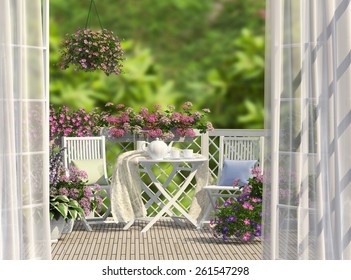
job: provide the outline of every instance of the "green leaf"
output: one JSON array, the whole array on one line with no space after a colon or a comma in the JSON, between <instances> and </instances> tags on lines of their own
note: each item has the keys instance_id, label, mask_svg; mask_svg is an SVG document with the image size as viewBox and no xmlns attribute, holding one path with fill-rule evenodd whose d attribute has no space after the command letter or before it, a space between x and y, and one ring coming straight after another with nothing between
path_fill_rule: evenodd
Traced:
<instances>
[{"instance_id":1,"label":"green leaf","mask_svg":"<svg viewBox=\"0 0 351 280\"><path fill-rule=\"evenodd\" d=\"M61 195L56 196L54 197L54 201L60 200L59 201L68 203L70 200L67 196Z\"/></svg>"},{"instance_id":2,"label":"green leaf","mask_svg":"<svg viewBox=\"0 0 351 280\"><path fill-rule=\"evenodd\" d=\"M69 212L69 217L73 219L74 220L76 220L78 215L78 214L77 210L73 209L71 209L67 212Z\"/></svg>"},{"instance_id":3,"label":"green leaf","mask_svg":"<svg viewBox=\"0 0 351 280\"><path fill-rule=\"evenodd\" d=\"M59 203L59 204L54 206L57 210L63 217L64 218L66 219L67 217L68 212L68 208L67 204L63 203Z\"/></svg>"}]
</instances>

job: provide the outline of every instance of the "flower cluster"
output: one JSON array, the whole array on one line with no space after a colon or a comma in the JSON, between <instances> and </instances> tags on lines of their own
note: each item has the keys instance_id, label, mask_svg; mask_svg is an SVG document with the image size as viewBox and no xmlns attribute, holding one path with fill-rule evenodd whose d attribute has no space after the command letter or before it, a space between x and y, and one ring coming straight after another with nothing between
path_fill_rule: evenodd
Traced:
<instances>
[{"instance_id":1,"label":"flower cluster","mask_svg":"<svg viewBox=\"0 0 351 280\"><path fill-rule=\"evenodd\" d=\"M121 47L121 44L117 36L114 35L112 31L105 29L96 32L89 29L79 29L73 34L66 34L66 37L62 44L61 57L62 61L60 62L62 70L69 68L69 64L73 64L75 71L81 70L87 72L92 72L96 70L102 70L108 77L111 73L118 75L122 73L123 64L122 66L124 51Z\"/></svg>"},{"instance_id":2,"label":"flower cluster","mask_svg":"<svg viewBox=\"0 0 351 280\"><path fill-rule=\"evenodd\" d=\"M103 203L101 196L105 194L105 190L101 189L100 185L96 184L93 186L89 186L86 184L87 180L87 173L72 166L68 169L62 165L62 149L57 152L51 151L50 156L50 165L49 169L50 175L50 212L51 218L57 218L62 215L65 218L71 218L75 219L79 216L83 215L87 216L93 211L100 211Z\"/></svg>"},{"instance_id":3,"label":"flower cluster","mask_svg":"<svg viewBox=\"0 0 351 280\"><path fill-rule=\"evenodd\" d=\"M194 137L195 133L194 129L198 129L200 133L204 133L209 130L213 130L213 127L211 123L205 120L205 115L211 111L205 108L200 113L199 111L191 112L192 106L193 106L191 102L185 102L179 111L175 111L175 107L172 105L168 105L166 110L162 110L160 105L154 105L151 111L150 109L143 107L138 111L134 111L131 107L127 107L123 104L119 104L115 106L111 103L106 104L110 109L111 114L105 118L106 124L110 129L109 131L111 135L118 138L123 136L127 133L138 134L145 133L147 137L154 138L158 137L165 140L170 139L176 136L187 137ZM115 111L113 113L112 107Z\"/></svg>"},{"instance_id":4,"label":"flower cluster","mask_svg":"<svg viewBox=\"0 0 351 280\"><path fill-rule=\"evenodd\" d=\"M257 167L252 170L252 176L249 180L248 184L242 187L242 193L236 198L229 199L222 204L224 205L218 205L215 210L214 217L210 222L210 228L216 238L221 237L225 240L232 236L236 237L244 241L248 241L257 236L261 236L262 206L262 174L260 168Z\"/></svg>"},{"instance_id":5,"label":"flower cluster","mask_svg":"<svg viewBox=\"0 0 351 280\"><path fill-rule=\"evenodd\" d=\"M50 126L50 141L54 141L56 145L60 145L61 137L64 136L77 137L88 136L92 136L94 133L94 121L92 118L91 113L85 112L87 111L81 108L76 111L72 111L65 105L55 108L51 103L50 108L49 124Z\"/></svg>"},{"instance_id":6,"label":"flower cluster","mask_svg":"<svg viewBox=\"0 0 351 280\"><path fill-rule=\"evenodd\" d=\"M250 193L250 196L262 199L263 187L263 176L261 168L257 166L258 167L254 167L251 171L251 175L253 175L248 179L248 183L241 188L243 188L242 192L245 193ZM237 186L236 181L235 179L234 182L234 186Z\"/></svg>"},{"instance_id":7,"label":"flower cluster","mask_svg":"<svg viewBox=\"0 0 351 280\"><path fill-rule=\"evenodd\" d=\"M221 236L225 241L229 237L234 236L239 238L244 241L251 240L253 237L261 235L261 227L262 205L262 199L251 197L247 194L236 199L230 199L224 202L222 206L219 206L216 210L215 218L210 223L210 227L214 232L214 236L217 237Z\"/></svg>"},{"instance_id":8,"label":"flower cluster","mask_svg":"<svg viewBox=\"0 0 351 280\"><path fill-rule=\"evenodd\" d=\"M117 138L122 137L128 133L139 135L143 133L148 137L153 138L157 137L164 140L171 139L176 136L183 137L195 137L195 129L198 129L200 133L213 130L212 123L206 120L206 115L211 111L206 108L201 111L192 112L192 102L185 102L180 110L176 111L174 105L169 105L165 111L161 110L161 105L154 105L151 110L144 107L137 111L130 107L127 107L123 104L114 105L113 103L107 103L104 109L96 108L89 112L81 108L75 111L70 110L66 105L55 107L52 103L50 106L50 115L49 119L50 129L50 139L55 145L59 145L63 136L77 137L97 135L102 127L108 127L111 135Z\"/></svg>"}]
</instances>

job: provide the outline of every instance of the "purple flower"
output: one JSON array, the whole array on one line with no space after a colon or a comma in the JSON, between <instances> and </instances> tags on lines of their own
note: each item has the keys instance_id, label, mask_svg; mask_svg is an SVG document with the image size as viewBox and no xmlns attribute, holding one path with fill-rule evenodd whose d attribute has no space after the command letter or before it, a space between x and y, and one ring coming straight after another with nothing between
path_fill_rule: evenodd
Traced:
<instances>
[{"instance_id":1,"label":"purple flower","mask_svg":"<svg viewBox=\"0 0 351 280\"><path fill-rule=\"evenodd\" d=\"M79 203L81 206L86 216L88 216L89 215L91 211L90 210L90 206L91 204L89 199L85 197L83 197L79 202Z\"/></svg>"},{"instance_id":2,"label":"purple flower","mask_svg":"<svg viewBox=\"0 0 351 280\"><path fill-rule=\"evenodd\" d=\"M226 218L226 222L228 222L228 223L236 221L238 219L234 216L229 216L231 217Z\"/></svg>"},{"instance_id":3,"label":"purple flower","mask_svg":"<svg viewBox=\"0 0 351 280\"><path fill-rule=\"evenodd\" d=\"M83 186L83 193L85 197L91 197L93 194L92 190L89 186L85 186L84 188Z\"/></svg>"},{"instance_id":4,"label":"purple flower","mask_svg":"<svg viewBox=\"0 0 351 280\"><path fill-rule=\"evenodd\" d=\"M69 194L69 192L67 188L60 188L59 191L60 195L68 196Z\"/></svg>"},{"instance_id":5,"label":"purple flower","mask_svg":"<svg viewBox=\"0 0 351 280\"><path fill-rule=\"evenodd\" d=\"M230 200L226 200L223 204L223 206L227 206L231 204L231 201Z\"/></svg>"},{"instance_id":6,"label":"purple flower","mask_svg":"<svg viewBox=\"0 0 351 280\"><path fill-rule=\"evenodd\" d=\"M79 190L76 188L72 188L74 189L70 189L69 194L69 196L73 199L77 199L79 196Z\"/></svg>"}]
</instances>

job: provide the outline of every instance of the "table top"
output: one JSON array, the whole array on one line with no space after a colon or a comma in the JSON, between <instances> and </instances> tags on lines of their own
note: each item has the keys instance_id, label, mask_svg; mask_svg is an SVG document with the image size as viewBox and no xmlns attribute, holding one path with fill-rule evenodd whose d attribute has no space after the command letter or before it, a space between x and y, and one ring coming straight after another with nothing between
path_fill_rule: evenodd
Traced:
<instances>
[{"instance_id":1,"label":"table top","mask_svg":"<svg viewBox=\"0 0 351 280\"><path fill-rule=\"evenodd\" d=\"M151 159L151 158L147 156L146 158L142 159L139 160L139 162L151 163L170 162L178 163L179 162L203 162L208 160L208 157L204 156L200 154L194 154L193 157L189 158L182 157L176 158L166 157L162 159Z\"/></svg>"}]
</instances>

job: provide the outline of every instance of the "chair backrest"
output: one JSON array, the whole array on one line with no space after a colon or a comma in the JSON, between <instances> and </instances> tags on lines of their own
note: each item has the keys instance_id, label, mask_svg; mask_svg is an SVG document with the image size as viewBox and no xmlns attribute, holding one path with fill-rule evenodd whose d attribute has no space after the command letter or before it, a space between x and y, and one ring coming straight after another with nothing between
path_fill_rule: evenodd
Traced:
<instances>
[{"instance_id":1,"label":"chair backrest","mask_svg":"<svg viewBox=\"0 0 351 280\"><path fill-rule=\"evenodd\" d=\"M221 174L223 166L223 162L225 159L232 160L257 160L262 171L263 167L263 142L264 138L259 136L220 136L220 143L219 165L218 174Z\"/></svg>"},{"instance_id":2,"label":"chair backrest","mask_svg":"<svg viewBox=\"0 0 351 280\"><path fill-rule=\"evenodd\" d=\"M68 168L72 165L72 161L77 160L102 160L103 164L103 173L106 180L108 182L106 163L105 140L105 136L92 136L90 137L62 137L62 146L64 149L64 153L63 162L64 166Z\"/></svg>"}]
</instances>

